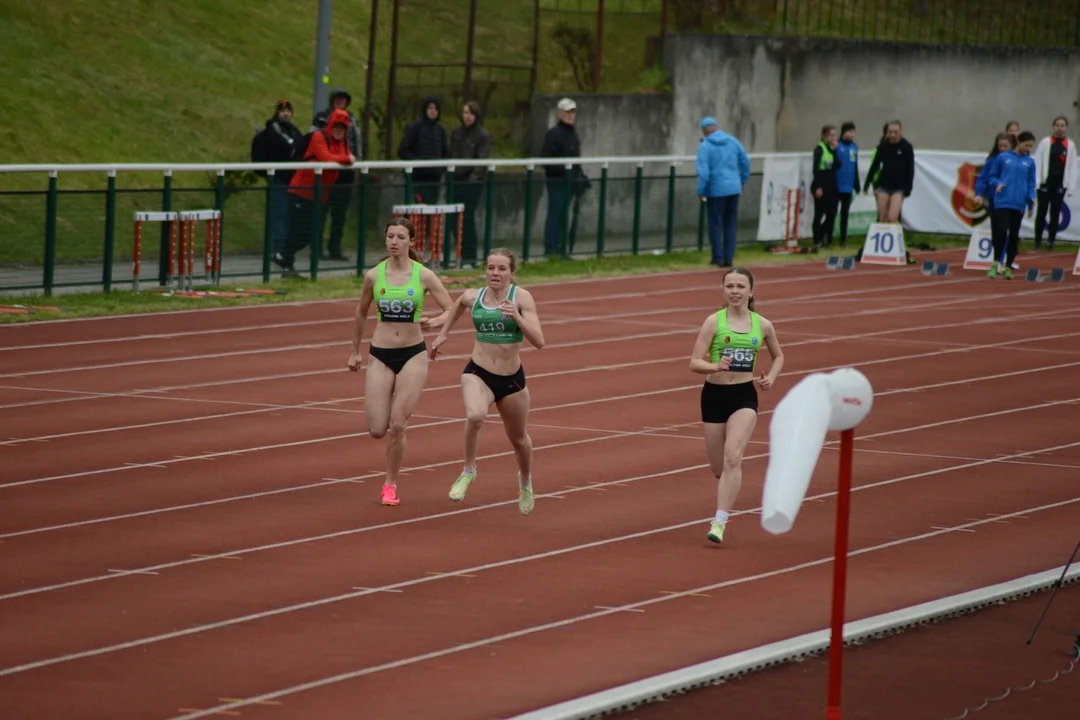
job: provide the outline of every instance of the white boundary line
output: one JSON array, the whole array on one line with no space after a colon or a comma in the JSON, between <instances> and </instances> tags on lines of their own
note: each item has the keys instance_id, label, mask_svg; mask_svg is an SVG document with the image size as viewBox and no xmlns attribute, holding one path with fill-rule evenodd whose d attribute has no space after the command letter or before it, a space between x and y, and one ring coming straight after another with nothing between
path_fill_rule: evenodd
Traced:
<instances>
[{"instance_id":1,"label":"white boundary line","mask_svg":"<svg viewBox=\"0 0 1080 720\"><path fill-rule=\"evenodd\" d=\"M823 629L754 648L619 686L515 716L508 720L578 720L632 707L668 695L802 658L829 649L832 631ZM953 614L978 609L1052 587L1065 571L1065 565L1012 580L844 624L843 637L845 645ZM1073 565L1065 575L1063 583L1069 584L1080 578L1080 565Z\"/></svg>"}]
</instances>

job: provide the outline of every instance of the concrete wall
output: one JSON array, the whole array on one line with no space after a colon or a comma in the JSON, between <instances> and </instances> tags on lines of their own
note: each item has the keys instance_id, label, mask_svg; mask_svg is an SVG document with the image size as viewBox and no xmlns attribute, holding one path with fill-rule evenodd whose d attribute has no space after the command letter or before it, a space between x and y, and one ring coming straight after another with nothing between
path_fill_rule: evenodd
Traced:
<instances>
[{"instance_id":1,"label":"concrete wall","mask_svg":"<svg viewBox=\"0 0 1080 720\"><path fill-rule=\"evenodd\" d=\"M906 138L922 149L988 151L997 132L1013 118L1040 137L1049 133L1053 117L1064 113L1076 128L1080 123L1080 51L963 47L822 39L702 35L668 35L663 59L670 75L671 94L615 95L571 95L578 104L578 129L584 155L694 154L700 138L698 123L704 115L714 115L723 129L737 136L749 152L804 151L815 146L822 124L853 120L858 128L858 142L863 146L874 145L886 120L901 119ZM544 132L555 122L555 107L560 95L539 95L533 100L529 152L538 155Z\"/></svg>"},{"instance_id":2,"label":"concrete wall","mask_svg":"<svg viewBox=\"0 0 1080 720\"><path fill-rule=\"evenodd\" d=\"M817 142L822 124L852 120L857 124L861 145L873 145L884 122L896 118L902 121L905 136L919 149L988 151L995 135L1013 118L1040 137L1049 133L1054 115L1065 114L1076 126L1080 95L1080 52L1007 48L982 48L820 39L727 36L668 36L664 55L673 90L673 152L692 153L697 145L697 122L704 114L715 114L724 129L738 136L751 151L808 151Z\"/></svg>"}]
</instances>

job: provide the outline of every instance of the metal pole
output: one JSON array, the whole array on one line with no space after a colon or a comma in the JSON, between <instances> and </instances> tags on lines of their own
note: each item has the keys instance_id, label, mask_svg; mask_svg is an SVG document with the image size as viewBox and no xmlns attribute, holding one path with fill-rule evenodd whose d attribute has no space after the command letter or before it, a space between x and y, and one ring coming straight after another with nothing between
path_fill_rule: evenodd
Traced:
<instances>
[{"instance_id":1,"label":"metal pole","mask_svg":"<svg viewBox=\"0 0 1080 720\"><path fill-rule=\"evenodd\" d=\"M841 720L842 655L843 649L843 629L845 602L852 465L854 431L850 429L841 433L834 560L834 571L831 638L829 648L828 686L826 720Z\"/></svg>"},{"instance_id":2,"label":"metal pole","mask_svg":"<svg viewBox=\"0 0 1080 720\"><path fill-rule=\"evenodd\" d=\"M330 65L330 42L332 7L332 0L319 0L316 55L315 62L313 97L313 116L325 109L328 101L328 92Z\"/></svg>"},{"instance_id":3,"label":"metal pole","mask_svg":"<svg viewBox=\"0 0 1080 720\"><path fill-rule=\"evenodd\" d=\"M369 132L371 116L376 48L377 24L379 0L372 0L372 8L369 32L369 40L366 73L365 100L362 119L361 158L368 159L371 155L369 141Z\"/></svg>"},{"instance_id":4,"label":"metal pole","mask_svg":"<svg viewBox=\"0 0 1080 720\"><path fill-rule=\"evenodd\" d=\"M493 198L495 190L496 167L489 167L486 179L485 206L484 241L484 263L491 250L493 226L494 205Z\"/></svg>"},{"instance_id":5,"label":"metal pole","mask_svg":"<svg viewBox=\"0 0 1080 720\"><path fill-rule=\"evenodd\" d=\"M530 89L529 96L531 101L537 85L538 53L540 29L540 0L534 0L534 20L532 51L532 66L530 76ZM1080 37L1080 14L1078 14L1078 37Z\"/></svg>"},{"instance_id":6,"label":"metal pole","mask_svg":"<svg viewBox=\"0 0 1080 720\"><path fill-rule=\"evenodd\" d=\"M643 173L643 165L639 162L636 169L634 191L632 238L632 254L637 255L639 251L641 210Z\"/></svg>"},{"instance_id":7,"label":"metal pole","mask_svg":"<svg viewBox=\"0 0 1080 720\"><path fill-rule=\"evenodd\" d=\"M273 253L273 247L275 231L275 212L276 171L272 169L267 172L267 181L265 193L265 212L262 263L262 277L264 283L268 283L270 279L271 267L271 257Z\"/></svg>"},{"instance_id":8,"label":"metal pole","mask_svg":"<svg viewBox=\"0 0 1080 720\"><path fill-rule=\"evenodd\" d=\"M528 165L526 169L525 194L525 208L524 227L522 247L522 262L528 262L530 256L531 232L533 217L534 165Z\"/></svg>"},{"instance_id":9,"label":"metal pole","mask_svg":"<svg viewBox=\"0 0 1080 720\"><path fill-rule=\"evenodd\" d=\"M58 203L58 174L56 170L52 170L49 174L46 213L46 230L44 252L44 275L43 282L45 295L52 296L55 274L56 239Z\"/></svg>"},{"instance_id":10,"label":"metal pole","mask_svg":"<svg viewBox=\"0 0 1080 720\"><path fill-rule=\"evenodd\" d=\"M665 252L670 254L673 249L673 235L676 195L675 197L676 181L676 164L672 161L669 171L668 194L665 240Z\"/></svg>"},{"instance_id":11,"label":"metal pole","mask_svg":"<svg viewBox=\"0 0 1080 720\"><path fill-rule=\"evenodd\" d=\"M606 222L606 204L608 173L608 162L602 166L601 172L599 198L598 205L597 252L597 257L603 257L605 246Z\"/></svg>"},{"instance_id":12,"label":"metal pole","mask_svg":"<svg viewBox=\"0 0 1080 720\"><path fill-rule=\"evenodd\" d=\"M392 145L393 141L393 122L395 113L396 91L397 55L398 47L399 7L399 0L393 0L391 39L391 52L388 82L388 97L385 115L385 123L384 156L389 159L394 157Z\"/></svg>"},{"instance_id":13,"label":"metal pole","mask_svg":"<svg viewBox=\"0 0 1080 720\"><path fill-rule=\"evenodd\" d=\"M471 0L470 5L468 33L466 65L465 72L464 97L466 101L473 99L472 77L474 58L475 32L478 0Z\"/></svg>"},{"instance_id":14,"label":"metal pole","mask_svg":"<svg viewBox=\"0 0 1080 720\"><path fill-rule=\"evenodd\" d=\"M103 273L103 280L104 292L111 292L115 249L116 192L116 174L114 169L108 172L106 202L104 262Z\"/></svg>"},{"instance_id":15,"label":"metal pole","mask_svg":"<svg viewBox=\"0 0 1080 720\"><path fill-rule=\"evenodd\" d=\"M604 0L598 0L597 7L596 34L596 43L592 76L593 91L597 92L599 89L601 78L603 59L604 12Z\"/></svg>"},{"instance_id":16,"label":"metal pole","mask_svg":"<svg viewBox=\"0 0 1080 720\"><path fill-rule=\"evenodd\" d=\"M357 259L356 268L358 277L364 274L366 262L366 231L368 223L369 183L369 172L366 167L361 170L360 193L360 205L359 209Z\"/></svg>"}]
</instances>

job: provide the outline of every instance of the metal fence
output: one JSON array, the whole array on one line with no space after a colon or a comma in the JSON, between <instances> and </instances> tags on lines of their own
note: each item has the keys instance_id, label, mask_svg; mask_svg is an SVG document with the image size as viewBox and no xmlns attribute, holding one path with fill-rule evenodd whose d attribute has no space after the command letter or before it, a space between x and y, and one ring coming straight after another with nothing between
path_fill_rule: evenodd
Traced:
<instances>
[{"instance_id":1,"label":"metal fence","mask_svg":"<svg viewBox=\"0 0 1080 720\"><path fill-rule=\"evenodd\" d=\"M9 172L32 173L41 178L42 189L0 192L0 221L5 229L0 249L0 292L52 292L58 288L125 289L132 288L136 211L221 210L221 279L268 281L282 272L270 261L274 250L274 213L280 202L272 183L232 186L227 180L258 169L318 167L316 192L322 197L321 170L339 168L334 164L224 165L140 165L0 166L0 179ZM694 156L682 157L580 158L591 182L576 198L566 169L564 179L547 183L542 166L565 163L565 159L490 160L486 181L466 187L444 178L437 201L469 202L476 221L477 258L482 259L493 245L512 248L527 262L554 255L569 257L667 252L704 247L704 205L697 199ZM323 207L324 228L296 258L297 271L314 279L326 274L359 274L385 255L383 228L395 205L415 201L416 192L409 169L439 164L376 162L357 165L359 178L346 221L342 250L348 260L330 260L321 256L329 233ZM142 288L166 282L165 252L170 241L165 226L143 226L141 261ZM754 172L740 202L739 235L743 243L756 238L763 155L751 155ZM553 248L544 248L552 194L568 200L564 223L556 226ZM64 189L64 180L79 172L108 178L103 189L81 190ZM124 176L144 178L155 172L162 182L157 190L124 188ZM450 222L444 239L448 255L443 267L457 265L455 222ZM201 228L196 238L196 258L203 256ZM201 263L196 263L196 281L201 273Z\"/></svg>"}]
</instances>

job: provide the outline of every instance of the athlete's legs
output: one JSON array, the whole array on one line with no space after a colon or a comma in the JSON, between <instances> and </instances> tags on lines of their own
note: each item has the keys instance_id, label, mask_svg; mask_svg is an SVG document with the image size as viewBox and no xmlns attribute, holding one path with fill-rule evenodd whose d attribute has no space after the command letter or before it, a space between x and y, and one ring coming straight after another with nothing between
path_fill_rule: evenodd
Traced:
<instances>
[{"instance_id":1,"label":"athlete's legs","mask_svg":"<svg viewBox=\"0 0 1080 720\"><path fill-rule=\"evenodd\" d=\"M887 213L887 218L886 222L891 223L898 223L900 218L904 197L902 193L892 193L888 199L889 201Z\"/></svg>"},{"instance_id":2,"label":"athlete's legs","mask_svg":"<svg viewBox=\"0 0 1080 720\"><path fill-rule=\"evenodd\" d=\"M480 377L470 373L462 374L462 388L466 417L464 432L464 469L475 471L480 435L486 416L491 405L495 400L492 392Z\"/></svg>"},{"instance_id":3,"label":"athlete's legs","mask_svg":"<svg viewBox=\"0 0 1080 720\"><path fill-rule=\"evenodd\" d=\"M504 397L497 403L497 408L502 418L506 434L514 449L522 481L527 484L531 479L532 455L532 442L527 430L527 423L530 407L530 397L528 387L520 391Z\"/></svg>"},{"instance_id":4,"label":"athlete's legs","mask_svg":"<svg viewBox=\"0 0 1080 720\"><path fill-rule=\"evenodd\" d=\"M717 510L727 513L731 511L741 487L741 465L744 452L757 420L757 413L750 409L745 408L737 411L730 416L726 424L704 423L710 468L718 479L717 498Z\"/></svg>"},{"instance_id":5,"label":"athlete's legs","mask_svg":"<svg viewBox=\"0 0 1080 720\"><path fill-rule=\"evenodd\" d=\"M374 357L369 355L365 383L365 399L364 404L365 416L368 430L372 438L380 439L386 435L389 427L391 407L397 377L390 368Z\"/></svg>"},{"instance_id":6,"label":"athlete's legs","mask_svg":"<svg viewBox=\"0 0 1080 720\"><path fill-rule=\"evenodd\" d=\"M406 426L421 396L428 372L428 359L426 353L420 353L410 359L398 374L390 410L388 431L389 441L387 448L387 476L384 484L395 487L406 447Z\"/></svg>"},{"instance_id":7,"label":"athlete's legs","mask_svg":"<svg viewBox=\"0 0 1080 720\"><path fill-rule=\"evenodd\" d=\"M878 190L880 191L875 191L875 197L877 208L877 215L879 224L887 222L890 197L888 193Z\"/></svg>"}]
</instances>

